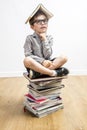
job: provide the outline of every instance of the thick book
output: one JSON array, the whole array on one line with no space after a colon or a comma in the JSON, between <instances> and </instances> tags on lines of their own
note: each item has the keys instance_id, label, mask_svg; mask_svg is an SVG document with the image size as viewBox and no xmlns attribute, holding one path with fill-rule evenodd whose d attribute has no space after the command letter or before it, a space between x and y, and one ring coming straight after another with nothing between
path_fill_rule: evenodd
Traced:
<instances>
[{"instance_id":1,"label":"thick book","mask_svg":"<svg viewBox=\"0 0 87 130\"><path fill-rule=\"evenodd\" d=\"M28 18L25 23L26 25L30 20L30 19L35 15L38 10L40 10L46 14L48 19L49 19L54 16L53 15L53 14L41 4L39 4L36 8Z\"/></svg>"},{"instance_id":2,"label":"thick book","mask_svg":"<svg viewBox=\"0 0 87 130\"><path fill-rule=\"evenodd\" d=\"M41 78L31 79L28 77L28 73L26 72L23 73L23 74L26 79L29 80L30 84L31 82L36 83L40 83L49 81L53 81L54 83L55 80L59 80L57 81L67 78L67 74L66 76L60 76L62 77L56 76L58 77L53 76L55 77L49 77L51 76L42 78L40 77Z\"/></svg>"},{"instance_id":3,"label":"thick book","mask_svg":"<svg viewBox=\"0 0 87 130\"><path fill-rule=\"evenodd\" d=\"M34 97L32 94L29 93L24 95L30 100L35 102L36 103L41 104L46 102L50 100L49 99L44 97L39 97L39 99Z\"/></svg>"},{"instance_id":4,"label":"thick book","mask_svg":"<svg viewBox=\"0 0 87 130\"><path fill-rule=\"evenodd\" d=\"M57 96L61 94L61 89L59 89L51 91L46 92L39 94L41 93L36 93L38 92L33 89L29 89L29 93L33 93L31 94L35 96L33 97L38 97L36 98L43 97L47 97L55 95L57 95Z\"/></svg>"},{"instance_id":5,"label":"thick book","mask_svg":"<svg viewBox=\"0 0 87 130\"><path fill-rule=\"evenodd\" d=\"M61 81L54 81L56 82L52 82L44 85L43 86L38 83L38 84L30 82L30 85L34 87L36 89L44 88L48 88L51 87L49 88L59 86L61 85Z\"/></svg>"},{"instance_id":6,"label":"thick book","mask_svg":"<svg viewBox=\"0 0 87 130\"><path fill-rule=\"evenodd\" d=\"M37 111L35 110L25 102L24 103L24 108L28 110L35 115L35 116L41 118L39 117L43 117L56 111L60 109L63 109L64 108L63 104L58 104L47 108L40 111Z\"/></svg>"},{"instance_id":7,"label":"thick book","mask_svg":"<svg viewBox=\"0 0 87 130\"><path fill-rule=\"evenodd\" d=\"M48 108L56 105L62 104L62 99L58 99L58 98L52 101L48 101L50 102L39 105L35 106L37 105L33 106L33 109L37 111L38 113L40 111Z\"/></svg>"},{"instance_id":8,"label":"thick book","mask_svg":"<svg viewBox=\"0 0 87 130\"><path fill-rule=\"evenodd\" d=\"M28 97L26 96L24 101L27 105L28 106L37 111L43 110L44 109L58 104L62 104L62 98L59 96L51 96L53 97L49 96L48 99L50 99L46 102L40 103L40 104L36 102L36 101L29 98L29 95Z\"/></svg>"},{"instance_id":9,"label":"thick book","mask_svg":"<svg viewBox=\"0 0 87 130\"><path fill-rule=\"evenodd\" d=\"M36 89L34 88L30 85L28 85L28 88L33 90L40 94L49 93L50 93L55 90L57 90L58 93L58 89L60 92L60 89L64 87L62 84L59 88L59 86L55 87L48 88Z\"/></svg>"},{"instance_id":10,"label":"thick book","mask_svg":"<svg viewBox=\"0 0 87 130\"><path fill-rule=\"evenodd\" d=\"M35 82L30 82L31 85L31 83L34 84L36 86L42 87L45 86L50 86L54 84L59 84L57 85L61 84L62 80L63 79L56 79L58 80L53 80L43 81L41 82L42 81L38 82L33 83Z\"/></svg>"},{"instance_id":11,"label":"thick book","mask_svg":"<svg viewBox=\"0 0 87 130\"><path fill-rule=\"evenodd\" d=\"M49 114L50 114L64 108L64 105L62 104L55 106L54 107L49 109L45 111L42 112L44 113L39 113L35 115L40 118L48 115Z\"/></svg>"}]
</instances>

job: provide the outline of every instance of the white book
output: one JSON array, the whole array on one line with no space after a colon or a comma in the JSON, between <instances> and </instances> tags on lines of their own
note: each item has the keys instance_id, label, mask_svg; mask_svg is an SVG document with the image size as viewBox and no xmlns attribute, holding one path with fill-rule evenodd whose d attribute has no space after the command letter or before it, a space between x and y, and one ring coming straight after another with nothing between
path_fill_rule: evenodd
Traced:
<instances>
[{"instance_id":1,"label":"white book","mask_svg":"<svg viewBox=\"0 0 87 130\"><path fill-rule=\"evenodd\" d=\"M24 101L25 103L26 101L27 106L31 107L32 108L37 111L47 108L51 106L53 106L57 104L62 104L62 98L58 97L51 99L47 102L40 104L34 103L36 102L31 102L31 100L30 100L26 97Z\"/></svg>"},{"instance_id":2,"label":"white book","mask_svg":"<svg viewBox=\"0 0 87 130\"><path fill-rule=\"evenodd\" d=\"M33 108L26 103L28 102L24 102L24 107L35 115L38 113L33 109L31 109Z\"/></svg>"},{"instance_id":3,"label":"white book","mask_svg":"<svg viewBox=\"0 0 87 130\"><path fill-rule=\"evenodd\" d=\"M47 16L49 20L53 15L50 11L49 11L41 4L39 4L36 8L28 18L25 23L28 23L33 16L35 15L38 10L42 10L42 12L44 12Z\"/></svg>"},{"instance_id":4,"label":"white book","mask_svg":"<svg viewBox=\"0 0 87 130\"><path fill-rule=\"evenodd\" d=\"M65 86L63 85L62 85L59 87L59 86L48 88L36 89L34 88L30 85L28 85L29 91L31 89L35 91L40 94L47 93L45 92L50 92L54 90L58 90L59 89L59 90Z\"/></svg>"},{"instance_id":5,"label":"white book","mask_svg":"<svg viewBox=\"0 0 87 130\"><path fill-rule=\"evenodd\" d=\"M52 112L55 110L57 110L61 108L63 108L63 104L59 104L61 105L56 105L52 107L50 107L41 111L38 112L38 116L51 113Z\"/></svg>"},{"instance_id":6,"label":"white book","mask_svg":"<svg viewBox=\"0 0 87 130\"><path fill-rule=\"evenodd\" d=\"M36 114L36 116L40 118L48 115L49 114L50 114L59 110L64 108L64 106L62 104L61 106L54 108L56 109L50 110L41 114Z\"/></svg>"},{"instance_id":7,"label":"white book","mask_svg":"<svg viewBox=\"0 0 87 130\"><path fill-rule=\"evenodd\" d=\"M60 86L64 87L64 84L58 83L51 84L43 86L40 86L33 83L28 84L33 87L35 89L41 90L42 89L50 89L56 87L54 88L58 87L56 88L60 87L58 88L62 87Z\"/></svg>"},{"instance_id":8,"label":"white book","mask_svg":"<svg viewBox=\"0 0 87 130\"><path fill-rule=\"evenodd\" d=\"M28 110L36 116L38 117L42 117L54 112L60 109L64 109L62 108L64 107L63 104L58 105L51 107L47 109L45 109L41 111L38 112L33 109L32 107L27 104L27 102L24 102L24 106L26 110L27 109Z\"/></svg>"},{"instance_id":9,"label":"white book","mask_svg":"<svg viewBox=\"0 0 87 130\"><path fill-rule=\"evenodd\" d=\"M45 87L43 88L47 87L51 86L49 87L54 86L60 86L62 81L58 80L55 80L53 81L40 82L36 83L30 82L30 84L35 88L40 88Z\"/></svg>"},{"instance_id":10,"label":"white book","mask_svg":"<svg viewBox=\"0 0 87 130\"><path fill-rule=\"evenodd\" d=\"M35 89L30 88L29 91L30 94L31 92L33 96L39 99L41 97L45 97L50 96L57 95L57 96L61 94L61 89L57 89L50 91L49 91L42 93L41 94L34 90Z\"/></svg>"},{"instance_id":11,"label":"white book","mask_svg":"<svg viewBox=\"0 0 87 130\"><path fill-rule=\"evenodd\" d=\"M57 101L51 102L44 104L41 105L43 106L34 106L33 108L38 112L42 110L46 109L55 105L57 105L62 104L62 100Z\"/></svg>"}]
</instances>

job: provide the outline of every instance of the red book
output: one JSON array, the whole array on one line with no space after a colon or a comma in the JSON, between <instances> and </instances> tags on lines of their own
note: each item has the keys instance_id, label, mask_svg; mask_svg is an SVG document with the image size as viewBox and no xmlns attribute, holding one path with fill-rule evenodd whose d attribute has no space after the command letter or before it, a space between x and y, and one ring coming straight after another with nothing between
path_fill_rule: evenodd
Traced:
<instances>
[{"instance_id":1,"label":"red book","mask_svg":"<svg viewBox=\"0 0 87 130\"><path fill-rule=\"evenodd\" d=\"M26 94L25 96L30 99L36 102L36 103L40 103L39 104L47 102L49 99L48 99L44 97L37 99L30 94Z\"/></svg>"}]
</instances>

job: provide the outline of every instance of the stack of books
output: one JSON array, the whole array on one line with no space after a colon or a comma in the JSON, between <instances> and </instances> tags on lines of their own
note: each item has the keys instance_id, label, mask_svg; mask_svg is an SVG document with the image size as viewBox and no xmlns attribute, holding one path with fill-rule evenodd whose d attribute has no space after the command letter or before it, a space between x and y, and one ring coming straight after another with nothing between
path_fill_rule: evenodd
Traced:
<instances>
[{"instance_id":1,"label":"stack of books","mask_svg":"<svg viewBox=\"0 0 87 130\"><path fill-rule=\"evenodd\" d=\"M38 117L42 117L54 112L60 109L63 109L64 107L62 100L61 93L61 89L64 88L64 84L62 84L62 79L67 78L65 77L57 77L56 79L56 77L52 79L46 78L46 80L40 81L42 80L37 81L39 80L35 80L35 82L29 79L29 84L27 86L29 90L27 94L24 95L24 110L28 110L34 114L34 115ZM24 75L26 78L25 74ZM27 78L28 80L28 77Z\"/></svg>"}]
</instances>

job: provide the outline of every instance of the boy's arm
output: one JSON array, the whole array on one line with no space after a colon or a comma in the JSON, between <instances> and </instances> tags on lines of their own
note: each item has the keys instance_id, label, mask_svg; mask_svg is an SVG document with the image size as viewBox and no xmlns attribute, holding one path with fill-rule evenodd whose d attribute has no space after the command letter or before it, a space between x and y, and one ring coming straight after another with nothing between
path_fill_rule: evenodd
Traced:
<instances>
[{"instance_id":1,"label":"boy's arm","mask_svg":"<svg viewBox=\"0 0 87 130\"><path fill-rule=\"evenodd\" d=\"M52 54L52 51L53 39L51 36L49 36L44 40L42 40L43 47L43 51L44 57L49 59Z\"/></svg>"},{"instance_id":2,"label":"boy's arm","mask_svg":"<svg viewBox=\"0 0 87 130\"><path fill-rule=\"evenodd\" d=\"M39 57L33 54L32 52L32 48L31 39L30 41L29 37L27 37L24 45L24 53L25 57L26 57L30 56L32 58L36 61L40 63L42 63L44 60L44 58Z\"/></svg>"},{"instance_id":3,"label":"boy's arm","mask_svg":"<svg viewBox=\"0 0 87 130\"><path fill-rule=\"evenodd\" d=\"M52 50L53 40L52 36L46 36L46 33L39 33L41 34L37 34L39 35L42 42L43 50L43 54L46 59L49 59L52 54Z\"/></svg>"}]
</instances>

